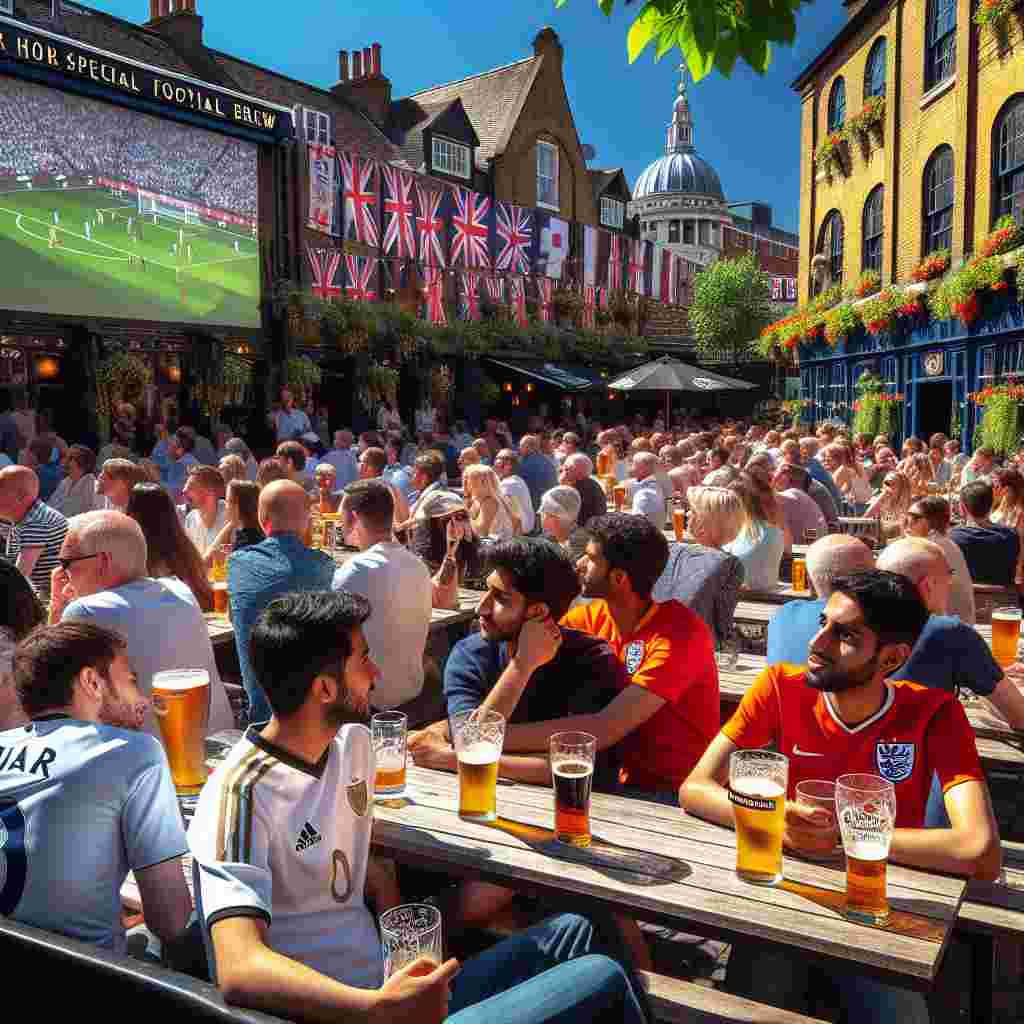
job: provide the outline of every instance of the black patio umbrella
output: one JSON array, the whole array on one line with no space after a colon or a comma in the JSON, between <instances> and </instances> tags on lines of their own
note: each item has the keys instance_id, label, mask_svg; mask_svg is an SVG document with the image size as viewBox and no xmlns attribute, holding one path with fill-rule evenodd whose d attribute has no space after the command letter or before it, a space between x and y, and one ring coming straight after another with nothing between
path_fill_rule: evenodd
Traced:
<instances>
[{"instance_id":1,"label":"black patio umbrella","mask_svg":"<svg viewBox=\"0 0 1024 1024\"><path fill-rule=\"evenodd\" d=\"M665 392L666 430L670 424L670 397L673 392L689 392L712 393L720 391L727 391L756 389L757 385L687 364L670 356L663 356L658 359L634 368L607 385L610 389L641 392L660 391Z\"/></svg>"}]
</instances>

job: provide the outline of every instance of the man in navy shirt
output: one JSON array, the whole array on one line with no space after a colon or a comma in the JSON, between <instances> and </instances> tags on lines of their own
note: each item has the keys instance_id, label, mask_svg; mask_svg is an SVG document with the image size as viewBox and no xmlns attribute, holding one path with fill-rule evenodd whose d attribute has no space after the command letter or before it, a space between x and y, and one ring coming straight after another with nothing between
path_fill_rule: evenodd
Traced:
<instances>
[{"instance_id":1,"label":"man in navy shirt","mask_svg":"<svg viewBox=\"0 0 1024 1024\"><path fill-rule=\"evenodd\" d=\"M967 525L954 527L950 532L951 539L960 546L974 582L1010 586L1014 585L1020 552L1020 541L1017 531L1013 528L993 523L989 518L993 502L992 486L986 481L977 480L964 485L960 492L960 500L967 518Z\"/></svg>"},{"instance_id":2,"label":"man in navy shirt","mask_svg":"<svg viewBox=\"0 0 1024 1024\"><path fill-rule=\"evenodd\" d=\"M535 509L539 507L543 494L558 484L558 471L555 463L542 452L540 439L536 435L528 434L521 438L519 446L519 476L524 480L530 493L532 505Z\"/></svg>"}]
</instances>

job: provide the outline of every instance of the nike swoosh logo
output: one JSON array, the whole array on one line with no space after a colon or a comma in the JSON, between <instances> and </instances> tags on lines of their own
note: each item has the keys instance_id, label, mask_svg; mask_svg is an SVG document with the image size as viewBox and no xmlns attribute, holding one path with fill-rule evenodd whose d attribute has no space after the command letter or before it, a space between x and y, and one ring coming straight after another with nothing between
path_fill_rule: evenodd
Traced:
<instances>
[{"instance_id":1,"label":"nike swoosh logo","mask_svg":"<svg viewBox=\"0 0 1024 1024\"><path fill-rule=\"evenodd\" d=\"M824 757L825 755L821 753L811 752L800 749L798 745L795 745L792 752L796 756Z\"/></svg>"}]
</instances>

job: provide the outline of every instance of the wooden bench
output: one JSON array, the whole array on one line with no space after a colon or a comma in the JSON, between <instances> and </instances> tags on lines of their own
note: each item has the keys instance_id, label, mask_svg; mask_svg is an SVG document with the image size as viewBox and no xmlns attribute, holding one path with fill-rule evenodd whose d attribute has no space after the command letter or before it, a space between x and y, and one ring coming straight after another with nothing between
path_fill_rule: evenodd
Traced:
<instances>
[{"instance_id":1,"label":"wooden bench","mask_svg":"<svg viewBox=\"0 0 1024 1024\"><path fill-rule=\"evenodd\" d=\"M715 989L649 972L637 972L638 978L646 993L654 1019L665 1024L824 1024L820 1020L759 1003Z\"/></svg>"}]
</instances>

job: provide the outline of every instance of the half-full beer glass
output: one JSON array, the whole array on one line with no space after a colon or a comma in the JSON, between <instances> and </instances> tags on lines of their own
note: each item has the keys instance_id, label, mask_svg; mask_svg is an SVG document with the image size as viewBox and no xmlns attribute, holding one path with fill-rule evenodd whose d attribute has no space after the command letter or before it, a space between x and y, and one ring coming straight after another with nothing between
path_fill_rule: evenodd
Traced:
<instances>
[{"instance_id":1,"label":"half-full beer glass","mask_svg":"<svg viewBox=\"0 0 1024 1024\"><path fill-rule=\"evenodd\" d=\"M212 584L214 600L214 612L219 615L227 616L229 612L228 585L226 581L217 581Z\"/></svg>"},{"instance_id":2,"label":"half-full beer glass","mask_svg":"<svg viewBox=\"0 0 1024 1024\"><path fill-rule=\"evenodd\" d=\"M391 799L403 795L406 783L406 766L407 716L402 712L389 711L374 714L371 719L371 731L376 760L375 795Z\"/></svg>"},{"instance_id":3,"label":"half-full beer glass","mask_svg":"<svg viewBox=\"0 0 1024 1024\"><path fill-rule=\"evenodd\" d=\"M992 653L995 660L1004 668L1016 662L1020 637L1022 612L1019 607L1008 606L994 609L991 616L992 644Z\"/></svg>"},{"instance_id":4,"label":"half-full beer glass","mask_svg":"<svg viewBox=\"0 0 1024 1024\"><path fill-rule=\"evenodd\" d=\"M596 738L590 734L579 732L562 732L550 737L550 761L555 803L555 832L557 840L578 847L590 846L591 840L589 812L596 750Z\"/></svg>"},{"instance_id":5,"label":"half-full beer glass","mask_svg":"<svg viewBox=\"0 0 1024 1024\"><path fill-rule=\"evenodd\" d=\"M405 904L386 911L379 918L385 977L389 978L396 972L419 957L425 957L432 963L429 968L424 966L423 974L429 973L443 962L443 933L441 912L431 904ZM418 969L415 974L421 973Z\"/></svg>"},{"instance_id":6,"label":"half-full beer glass","mask_svg":"<svg viewBox=\"0 0 1024 1024\"><path fill-rule=\"evenodd\" d=\"M882 925L889 919L889 907L886 894L886 877L887 861L896 815L896 797L893 783L881 777L869 774L851 774L838 777L836 784L836 806L846 859L847 875L847 896L846 915L851 919L865 924Z\"/></svg>"},{"instance_id":7,"label":"half-full beer glass","mask_svg":"<svg viewBox=\"0 0 1024 1024\"><path fill-rule=\"evenodd\" d=\"M504 740L505 718L498 712L479 709L458 713L450 718L450 727L457 756L459 783L459 814L462 819L483 822L496 821L496 786L499 762Z\"/></svg>"},{"instance_id":8,"label":"half-full beer glass","mask_svg":"<svg viewBox=\"0 0 1024 1024\"><path fill-rule=\"evenodd\" d=\"M773 885L782 879L782 846L788 778L788 757L778 753L759 749L734 751L730 760L729 797L733 807L737 845L737 876L743 880L757 885Z\"/></svg>"},{"instance_id":9,"label":"half-full beer glass","mask_svg":"<svg viewBox=\"0 0 1024 1024\"><path fill-rule=\"evenodd\" d=\"M152 686L153 710L158 722L174 784L179 794L194 794L201 789L207 778L205 759L205 739L208 729L210 697L209 673L203 669L179 669L159 672L153 675Z\"/></svg>"}]
</instances>

